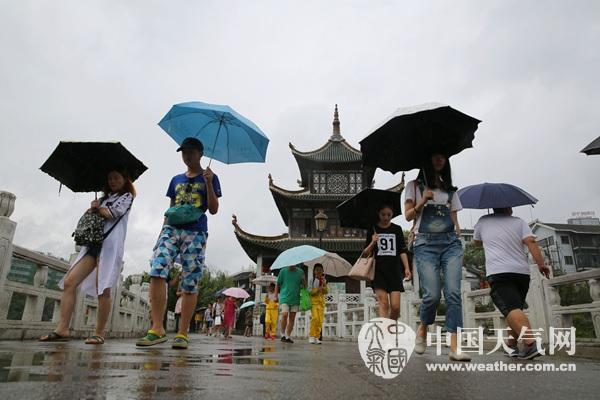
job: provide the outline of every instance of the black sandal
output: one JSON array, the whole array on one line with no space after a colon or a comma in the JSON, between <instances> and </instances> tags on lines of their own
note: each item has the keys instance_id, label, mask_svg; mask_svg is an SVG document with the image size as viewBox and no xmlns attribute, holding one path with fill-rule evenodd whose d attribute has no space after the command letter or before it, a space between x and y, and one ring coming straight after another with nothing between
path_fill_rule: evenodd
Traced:
<instances>
[{"instance_id":1,"label":"black sandal","mask_svg":"<svg viewBox=\"0 0 600 400\"><path fill-rule=\"evenodd\" d=\"M85 344L98 345L104 344L105 343L105 339L102 336L94 335L89 337L85 340Z\"/></svg>"},{"instance_id":2,"label":"black sandal","mask_svg":"<svg viewBox=\"0 0 600 400\"><path fill-rule=\"evenodd\" d=\"M39 342L67 342L71 339L70 338L69 336L63 336L53 331L53 332L50 333L38 339Z\"/></svg>"}]
</instances>

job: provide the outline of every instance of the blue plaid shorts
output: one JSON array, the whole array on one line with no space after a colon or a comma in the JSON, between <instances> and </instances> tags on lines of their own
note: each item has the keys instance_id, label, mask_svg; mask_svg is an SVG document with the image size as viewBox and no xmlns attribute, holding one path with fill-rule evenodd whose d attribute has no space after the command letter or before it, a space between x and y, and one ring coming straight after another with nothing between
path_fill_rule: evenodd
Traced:
<instances>
[{"instance_id":1,"label":"blue plaid shorts","mask_svg":"<svg viewBox=\"0 0 600 400\"><path fill-rule=\"evenodd\" d=\"M180 282L182 291L188 293L198 293L198 283L203 274L205 267L205 250L207 239L207 233L176 228L172 226L165 225L162 230L153 251L153 256L151 262L150 276L166 279L175 260L179 257L182 267Z\"/></svg>"}]
</instances>

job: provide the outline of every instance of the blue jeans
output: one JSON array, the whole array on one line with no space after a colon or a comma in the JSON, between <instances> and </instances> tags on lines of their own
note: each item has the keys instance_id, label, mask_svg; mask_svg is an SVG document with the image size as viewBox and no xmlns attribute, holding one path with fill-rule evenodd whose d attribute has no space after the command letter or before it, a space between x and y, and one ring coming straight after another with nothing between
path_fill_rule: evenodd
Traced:
<instances>
[{"instance_id":1,"label":"blue jeans","mask_svg":"<svg viewBox=\"0 0 600 400\"><path fill-rule=\"evenodd\" d=\"M436 315L436 311L441 299L442 273L444 277L444 295L447 308L445 323L446 330L452 333L457 332L457 327L462 327L462 311L461 292L460 288L462 275L462 262L463 250L461 241L455 233L447 233L427 234L419 233L414 244L414 253L416 265L419 276L420 285L423 290L423 296L420 311L421 322L426 325L433 324Z\"/></svg>"}]
</instances>

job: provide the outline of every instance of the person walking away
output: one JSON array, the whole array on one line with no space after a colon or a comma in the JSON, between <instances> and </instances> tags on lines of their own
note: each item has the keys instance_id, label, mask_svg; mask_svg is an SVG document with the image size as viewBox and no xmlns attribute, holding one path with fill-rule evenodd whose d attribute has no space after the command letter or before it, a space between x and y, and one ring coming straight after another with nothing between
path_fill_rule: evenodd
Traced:
<instances>
[{"instance_id":1,"label":"person walking away","mask_svg":"<svg viewBox=\"0 0 600 400\"><path fill-rule=\"evenodd\" d=\"M104 332L112 305L111 291L115 290L119 281L123 262L124 244L126 236L129 212L136 194L135 188L127 172L123 170L113 170L108 173L106 186L100 199L92 201L88 213L99 213L103 219L103 229L105 237L100 246L82 246L81 250L65 276L59 283L59 287L63 290L60 302L60 317L57 327L50 333L39 338L43 342L55 342L68 341L70 337L70 324L75 304L76 294L78 287L82 294L96 297L98 301L97 321L93 335L87 338L85 343L99 345L105 343Z\"/></svg>"},{"instance_id":2,"label":"person walking away","mask_svg":"<svg viewBox=\"0 0 600 400\"><path fill-rule=\"evenodd\" d=\"M303 270L299 266L294 265L283 268L279 273L275 292L279 299L281 310L281 330L282 334L281 341L288 343L294 343L291 337L295 321L296 314L299 310L300 298L300 291L302 287L306 287L306 281Z\"/></svg>"},{"instance_id":3,"label":"person walking away","mask_svg":"<svg viewBox=\"0 0 600 400\"><path fill-rule=\"evenodd\" d=\"M187 167L187 171L172 178L166 194L170 199L170 207L167 211L164 224L154 249L150 270L151 282L152 327L145 336L137 341L137 346L150 346L167 341L162 318L166 305L164 292L165 288L164 281L178 256L182 264L181 279L181 287L183 294L181 320L178 331L172 343L173 349L186 349L189 343L188 332L189 324L197 303L198 283L205 268L205 250L208 236L207 211L214 215L218 212L221 189L219 179L210 168L203 169L200 162L204 148L202 143L198 139L187 137L178 149L182 154L182 159Z\"/></svg>"},{"instance_id":4,"label":"person walking away","mask_svg":"<svg viewBox=\"0 0 600 400\"><path fill-rule=\"evenodd\" d=\"M234 298L228 295L225 300L223 305L224 309L223 314L223 331L226 339L231 338L231 334L234 326L235 321L236 309L236 302Z\"/></svg>"},{"instance_id":5,"label":"person walking away","mask_svg":"<svg viewBox=\"0 0 600 400\"><path fill-rule=\"evenodd\" d=\"M211 336L212 334L212 325L214 320L213 317L213 305L211 304L210 303L204 313L204 327L207 336Z\"/></svg>"},{"instance_id":6,"label":"person walking away","mask_svg":"<svg viewBox=\"0 0 600 400\"><path fill-rule=\"evenodd\" d=\"M463 251L457 214L462 208L459 197L456 193L457 188L453 186L450 163L443 151L437 150L431 152L431 156L424 160L424 167L420 171L417 179L409 182L405 189L405 216L408 221L413 221L414 243L414 256L420 283L420 288L423 292L422 302L420 308L420 323L417 329L414 352L422 355L426 349L426 338L428 326L434 323L437 309L441 299L442 284L446 304L445 327L450 336L450 346L449 359L456 361L470 361L470 356L464 352L457 353L457 329L462 326L462 303L460 285L462 277L462 261Z\"/></svg>"},{"instance_id":7,"label":"person walking away","mask_svg":"<svg viewBox=\"0 0 600 400\"><path fill-rule=\"evenodd\" d=\"M265 332L263 336L267 339L276 339L276 331L278 319L278 307L279 309L278 298L274 288L276 287L275 283L270 283L268 288L268 292L265 296L264 301L266 308L264 322Z\"/></svg>"},{"instance_id":8,"label":"person walking away","mask_svg":"<svg viewBox=\"0 0 600 400\"><path fill-rule=\"evenodd\" d=\"M309 343L314 344L321 344L321 333L324 320L325 302L326 304L325 296L328 292L328 290L322 264L315 264L313 272L314 273L314 277L309 285L311 300L311 314L309 338Z\"/></svg>"},{"instance_id":9,"label":"person walking away","mask_svg":"<svg viewBox=\"0 0 600 400\"><path fill-rule=\"evenodd\" d=\"M403 231L401 227L391 222L394 217L392 205L380 205L377 214L377 224L368 230L365 249L362 254L373 254L375 259L375 272L372 287L378 299L378 317L387 318L397 321L400 311L400 300L401 292L404 292L403 279L411 280L412 276L408 261L407 250Z\"/></svg>"},{"instance_id":10,"label":"person walking away","mask_svg":"<svg viewBox=\"0 0 600 400\"><path fill-rule=\"evenodd\" d=\"M248 337L252 336L253 322L253 307L248 307L248 308L245 313L245 331L244 336Z\"/></svg>"},{"instance_id":11,"label":"person walking away","mask_svg":"<svg viewBox=\"0 0 600 400\"><path fill-rule=\"evenodd\" d=\"M494 303L503 315L510 329L506 351L506 355L523 359L532 359L542 355L531 331L531 323L523 311L530 281L530 271L526 248L529 250L542 275L549 279L550 270L545 264L542 254L529 225L522 219L512 216L512 208L500 208L495 210L493 214L482 216L474 227L474 245L483 246L485 255L487 280L491 288L490 295ZM522 340L523 350L519 351L518 340Z\"/></svg>"}]
</instances>

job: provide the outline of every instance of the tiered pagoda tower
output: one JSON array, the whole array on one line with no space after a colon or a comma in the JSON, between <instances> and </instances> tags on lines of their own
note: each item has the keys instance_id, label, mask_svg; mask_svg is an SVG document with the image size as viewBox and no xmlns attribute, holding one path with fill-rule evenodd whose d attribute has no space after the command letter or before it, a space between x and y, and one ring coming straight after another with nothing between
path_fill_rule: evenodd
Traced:
<instances>
[{"instance_id":1,"label":"tiered pagoda tower","mask_svg":"<svg viewBox=\"0 0 600 400\"><path fill-rule=\"evenodd\" d=\"M257 265L257 276L268 272L270 265L281 252L290 248L305 244L323 248L324 250L337 253L352 264L356 261L364 248L366 231L359 229L341 228L336 207L341 203L362 190L373 186L374 169L362 166L361 152L350 145L341 134L337 104L334 113L332 134L324 145L314 151L304 152L298 150L290 143L290 148L300 171L299 190L290 190L277 186L269 173L269 188L284 223L288 228L288 232L277 236L261 236L246 232L239 225L235 215L232 220L236 237L246 253ZM317 231L314 216L322 209L328 217L326 229L322 235L322 242ZM327 278L331 281L345 282L347 293L357 293L360 289L359 282L348 278ZM404 182L388 190L403 191ZM313 275L310 270L309 277Z\"/></svg>"}]
</instances>

